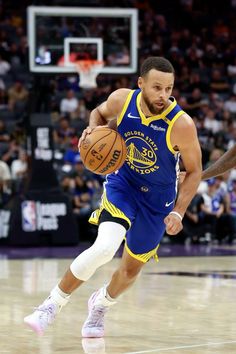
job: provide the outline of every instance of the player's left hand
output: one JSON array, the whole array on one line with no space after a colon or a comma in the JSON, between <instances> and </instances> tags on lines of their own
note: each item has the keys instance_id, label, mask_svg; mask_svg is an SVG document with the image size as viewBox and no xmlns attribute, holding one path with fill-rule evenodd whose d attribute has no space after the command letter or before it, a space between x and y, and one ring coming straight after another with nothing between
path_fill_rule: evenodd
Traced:
<instances>
[{"instance_id":1,"label":"player's left hand","mask_svg":"<svg viewBox=\"0 0 236 354\"><path fill-rule=\"evenodd\" d=\"M183 226L182 222L178 216L173 214L168 214L164 220L165 225L166 223L166 230L167 234L171 235L175 235L179 233L183 228Z\"/></svg>"}]
</instances>

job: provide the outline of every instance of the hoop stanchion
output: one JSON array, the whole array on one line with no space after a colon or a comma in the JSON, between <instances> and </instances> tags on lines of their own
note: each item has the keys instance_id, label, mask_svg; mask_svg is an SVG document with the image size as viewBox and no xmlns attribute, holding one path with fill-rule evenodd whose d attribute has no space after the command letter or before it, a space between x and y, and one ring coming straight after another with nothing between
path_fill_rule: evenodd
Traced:
<instances>
[{"instance_id":1,"label":"hoop stanchion","mask_svg":"<svg viewBox=\"0 0 236 354\"><path fill-rule=\"evenodd\" d=\"M77 60L75 64L77 72L78 72L80 78L79 82L79 86L83 88L95 88L97 87L96 78L97 76L101 71L104 65L104 61L94 60Z\"/></svg>"}]
</instances>

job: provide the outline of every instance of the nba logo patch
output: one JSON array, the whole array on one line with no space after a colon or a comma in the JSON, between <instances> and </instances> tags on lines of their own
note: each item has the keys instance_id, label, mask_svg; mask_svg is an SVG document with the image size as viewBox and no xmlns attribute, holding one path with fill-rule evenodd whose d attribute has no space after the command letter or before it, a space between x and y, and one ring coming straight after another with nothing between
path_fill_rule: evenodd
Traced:
<instances>
[{"instance_id":1,"label":"nba logo patch","mask_svg":"<svg viewBox=\"0 0 236 354\"><path fill-rule=\"evenodd\" d=\"M37 227L36 222L36 203L33 201L23 201L21 205L22 217L22 229L26 232L31 232L36 231Z\"/></svg>"}]
</instances>

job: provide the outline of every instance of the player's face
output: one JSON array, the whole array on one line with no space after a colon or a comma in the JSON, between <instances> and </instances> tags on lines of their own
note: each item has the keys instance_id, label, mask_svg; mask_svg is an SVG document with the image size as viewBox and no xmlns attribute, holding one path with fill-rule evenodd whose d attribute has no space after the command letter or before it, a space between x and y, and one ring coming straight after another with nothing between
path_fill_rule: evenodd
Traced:
<instances>
[{"instance_id":1,"label":"player's face","mask_svg":"<svg viewBox=\"0 0 236 354\"><path fill-rule=\"evenodd\" d=\"M174 84L174 77L173 73L167 73L151 69L147 75L143 77L139 77L138 84L142 91L142 99L144 104L148 109L152 115L160 114L166 107L168 103L168 100L172 92Z\"/></svg>"}]
</instances>

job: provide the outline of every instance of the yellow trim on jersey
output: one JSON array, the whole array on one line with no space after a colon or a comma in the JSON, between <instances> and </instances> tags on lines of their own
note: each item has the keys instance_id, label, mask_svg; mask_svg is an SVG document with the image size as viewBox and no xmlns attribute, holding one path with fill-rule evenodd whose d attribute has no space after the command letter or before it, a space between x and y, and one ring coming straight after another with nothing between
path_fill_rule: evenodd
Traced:
<instances>
[{"instance_id":1,"label":"yellow trim on jersey","mask_svg":"<svg viewBox=\"0 0 236 354\"><path fill-rule=\"evenodd\" d=\"M148 262L150 259L150 258L154 257L155 260L158 261L157 250L159 247L159 245L154 249L146 253L140 254L134 254L129 248L126 242L125 243L125 248L128 254L132 257L144 263Z\"/></svg>"},{"instance_id":2,"label":"yellow trim on jersey","mask_svg":"<svg viewBox=\"0 0 236 354\"><path fill-rule=\"evenodd\" d=\"M120 125L123 118L125 114L129 104L131 100L133 93L134 95L135 90L131 90L127 97L121 112L117 120L117 126L119 126Z\"/></svg>"},{"instance_id":3,"label":"yellow trim on jersey","mask_svg":"<svg viewBox=\"0 0 236 354\"><path fill-rule=\"evenodd\" d=\"M104 209L110 213L113 217L117 217L123 219L127 221L129 225L130 228L131 226L131 222L129 218L119 209L113 204L110 202L108 200L106 196L106 192L104 191L101 202L101 204L100 208L95 210L91 215L89 219L89 223L96 225L98 225L101 213Z\"/></svg>"},{"instance_id":4,"label":"yellow trim on jersey","mask_svg":"<svg viewBox=\"0 0 236 354\"><path fill-rule=\"evenodd\" d=\"M180 116L184 114L184 111L182 110L178 112L171 121L168 127L166 135L166 142L169 150L174 154L178 153L178 151L175 151L172 146L171 143L170 137L171 131L175 122Z\"/></svg>"},{"instance_id":5,"label":"yellow trim on jersey","mask_svg":"<svg viewBox=\"0 0 236 354\"><path fill-rule=\"evenodd\" d=\"M152 121L162 119L169 125L171 122L166 116L169 112L173 110L173 109L177 104L176 100L174 98L174 100L161 114L157 115L147 118L144 114L141 109L140 103L142 91L137 96L136 105L141 118L142 124L148 126Z\"/></svg>"},{"instance_id":6,"label":"yellow trim on jersey","mask_svg":"<svg viewBox=\"0 0 236 354\"><path fill-rule=\"evenodd\" d=\"M88 222L94 225L98 225L99 220L100 216L102 210L100 209L96 209L96 210L92 212L91 216L89 218Z\"/></svg>"}]
</instances>

